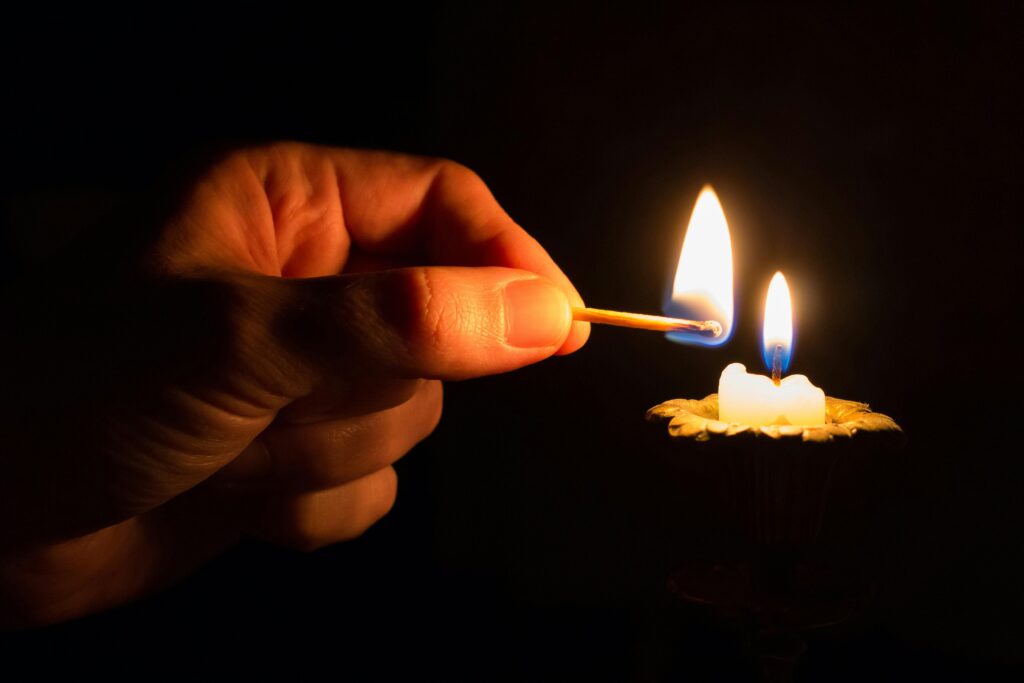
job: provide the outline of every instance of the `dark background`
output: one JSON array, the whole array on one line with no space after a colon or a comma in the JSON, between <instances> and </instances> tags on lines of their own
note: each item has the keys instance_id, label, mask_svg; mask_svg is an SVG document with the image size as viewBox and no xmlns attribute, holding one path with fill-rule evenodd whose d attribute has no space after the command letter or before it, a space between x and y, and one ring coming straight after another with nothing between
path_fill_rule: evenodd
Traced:
<instances>
[{"instance_id":1,"label":"dark background","mask_svg":"<svg viewBox=\"0 0 1024 683\"><path fill-rule=\"evenodd\" d=\"M909 434L910 477L878 608L858 629L814 637L799 674L805 681L998 672L1020 663L1024 650L1019 425L1018 274L1021 250L1022 11L1009 2L941 10L921 5L874 9L814 4L630 9L506 5L471 8L442 3L434 7L278 9L271 13L42 16L5 26L2 197L4 280L46 277L47 258L80 224L94 222L152 186L183 153L212 144L285 138L446 156L481 173L510 214L542 241L592 306L655 312L674 264L686 218L701 184L714 183L729 219L736 261L738 322L733 342L715 351L676 346L655 334L598 328L582 352L515 373L447 387L445 418L436 433L399 464L400 500L391 515L358 541L303 556L255 543L243 545L168 592L120 610L5 640L5 655L30 655L42 670L70 665L132 675L155 665L200 673L215 665L233 674L281 663L300 670L531 679L572 673L611 678L682 676L717 679L748 674L734 642L710 624L673 622L663 611L664 579L671 567L676 495L638 441L644 410L661 400L710 394L728 361L759 367L758 334L763 296L772 272L783 269L794 292L799 336L791 371L805 373L831 395L865 401L896 419Z\"/></svg>"}]
</instances>

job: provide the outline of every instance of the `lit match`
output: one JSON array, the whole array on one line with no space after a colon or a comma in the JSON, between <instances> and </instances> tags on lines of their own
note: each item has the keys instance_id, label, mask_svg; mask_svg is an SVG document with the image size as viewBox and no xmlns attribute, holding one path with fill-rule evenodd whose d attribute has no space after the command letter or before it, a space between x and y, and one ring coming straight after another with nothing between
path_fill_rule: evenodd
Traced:
<instances>
[{"instance_id":1,"label":"lit match","mask_svg":"<svg viewBox=\"0 0 1024 683\"><path fill-rule=\"evenodd\" d=\"M716 320L699 321L643 314L588 308L572 308L574 321L613 325L623 327L664 332L686 331L704 335L708 337L719 337L722 333L722 325Z\"/></svg>"}]
</instances>

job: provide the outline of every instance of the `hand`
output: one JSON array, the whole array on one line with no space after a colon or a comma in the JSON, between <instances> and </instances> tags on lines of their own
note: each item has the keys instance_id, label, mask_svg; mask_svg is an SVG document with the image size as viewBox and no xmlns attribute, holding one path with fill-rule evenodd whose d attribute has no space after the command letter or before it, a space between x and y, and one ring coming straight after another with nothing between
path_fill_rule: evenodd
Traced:
<instances>
[{"instance_id":1,"label":"hand","mask_svg":"<svg viewBox=\"0 0 1024 683\"><path fill-rule=\"evenodd\" d=\"M507 216L475 173L451 162L389 154L285 144L233 153L201 176L151 238L139 224L116 235L138 235L140 247L124 258L103 247L75 253L3 295L5 323L0 499L0 622L9 627L58 621L119 604L174 580L246 534L306 550L357 536L390 510L397 487L392 463L433 430L441 414L441 382L507 371L583 345L589 328L571 321L570 306L583 302L541 246Z\"/></svg>"}]
</instances>

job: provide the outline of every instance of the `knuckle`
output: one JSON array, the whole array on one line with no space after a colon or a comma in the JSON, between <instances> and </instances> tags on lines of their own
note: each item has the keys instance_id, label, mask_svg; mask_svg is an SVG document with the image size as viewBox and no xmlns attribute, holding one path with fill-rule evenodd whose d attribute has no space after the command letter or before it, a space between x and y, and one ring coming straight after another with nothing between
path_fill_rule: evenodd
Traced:
<instances>
[{"instance_id":1,"label":"knuckle","mask_svg":"<svg viewBox=\"0 0 1024 683\"><path fill-rule=\"evenodd\" d=\"M482 178L474 171L468 167L458 162L448 159L436 159L437 166L436 177L439 182L450 182L458 184L464 183L477 184L483 184Z\"/></svg>"},{"instance_id":2,"label":"knuckle","mask_svg":"<svg viewBox=\"0 0 1024 683\"><path fill-rule=\"evenodd\" d=\"M220 151L205 163L203 172L199 176L199 181L195 186L212 191L224 191L225 187L236 185L239 179L254 177L265 185L274 168L286 168L307 158L309 146L302 143L287 141L248 145L228 148Z\"/></svg>"},{"instance_id":3,"label":"knuckle","mask_svg":"<svg viewBox=\"0 0 1024 683\"><path fill-rule=\"evenodd\" d=\"M390 311L391 317L398 333L412 354L429 356L443 350L446 340L458 331L463 315L463 308L434 268L412 268L396 271L386 309Z\"/></svg>"},{"instance_id":4,"label":"knuckle","mask_svg":"<svg viewBox=\"0 0 1024 683\"><path fill-rule=\"evenodd\" d=\"M306 146L301 143L290 141L277 141L269 143L249 145L245 145L231 149L214 165L215 172L219 171L232 172L242 168L259 169L263 168L270 162L294 157L303 153Z\"/></svg>"},{"instance_id":5,"label":"knuckle","mask_svg":"<svg viewBox=\"0 0 1024 683\"><path fill-rule=\"evenodd\" d=\"M437 276L434 270L424 268L419 270L421 281L422 315L422 323L419 330L422 340L427 348L435 348L443 346L445 340L459 327L462 314L458 297L453 297Z\"/></svg>"}]
</instances>

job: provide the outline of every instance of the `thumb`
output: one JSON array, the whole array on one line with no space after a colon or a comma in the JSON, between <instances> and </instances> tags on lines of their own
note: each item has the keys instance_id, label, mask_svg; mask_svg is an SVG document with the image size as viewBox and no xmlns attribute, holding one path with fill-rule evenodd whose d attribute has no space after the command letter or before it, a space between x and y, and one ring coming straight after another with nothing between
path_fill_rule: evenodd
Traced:
<instances>
[{"instance_id":1,"label":"thumb","mask_svg":"<svg viewBox=\"0 0 1024 683\"><path fill-rule=\"evenodd\" d=\"M551 356L562 346L571 329L572 319L569 300L563 290L547 279L527 271L494 267L419 267L364 274L308 279L267 279L280 294L277 320L270 325L272 351L292 359L314 383L336 379L353 379L380 376L455 380L509 371Z\"/></svg>"},{"instance_id":2,"label":"thumb","mask_svg":"<svg viewBox=\"0 0 1024 683\"><path fill-rule=\"evenodd\" d=\"M385 378L459 379L507 371L549 357L563 345L571 326L570 304L562 288L528 271L500 268L426 267L311 279L287 279L236 273L206 277L135 281L128 288L117 278L82 289L59 286L46 306L33 305L41 296L25 297L7 318L19 333L0 340L5 357L20 359L5 378L9 396L0 425L4 441L4 476L0 478L0 519L18 520L18 524L0 525L0 550L23 543L78 536L147 511L199 483L230 460L270 423L278 409L326 384L334 388Z\"/></svg>"}]
</instances>

